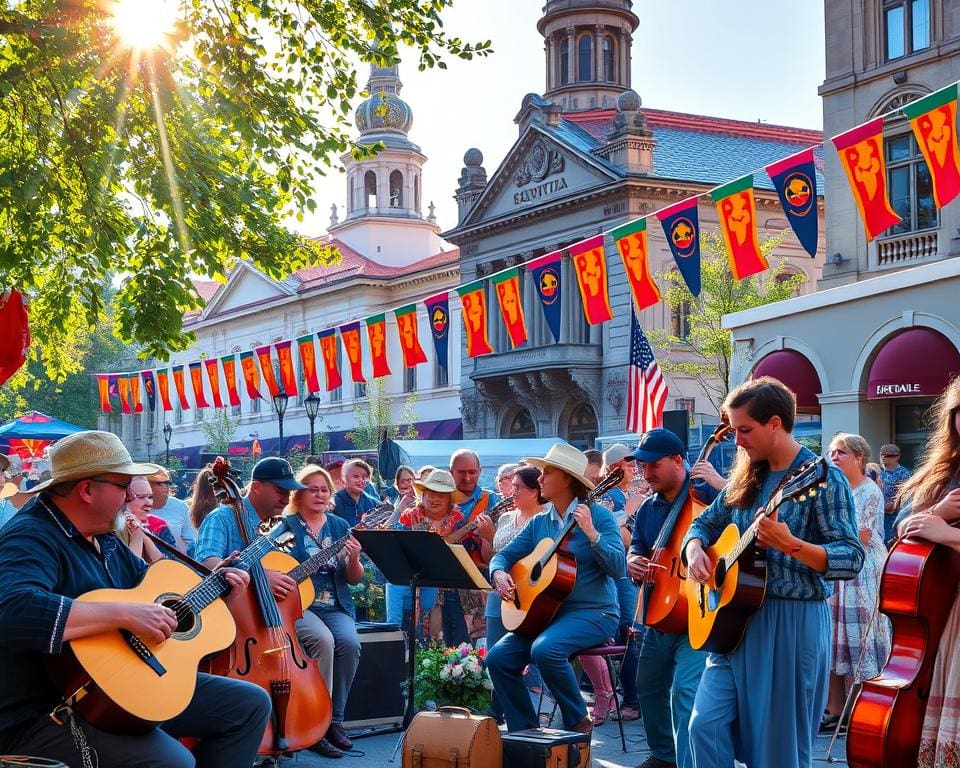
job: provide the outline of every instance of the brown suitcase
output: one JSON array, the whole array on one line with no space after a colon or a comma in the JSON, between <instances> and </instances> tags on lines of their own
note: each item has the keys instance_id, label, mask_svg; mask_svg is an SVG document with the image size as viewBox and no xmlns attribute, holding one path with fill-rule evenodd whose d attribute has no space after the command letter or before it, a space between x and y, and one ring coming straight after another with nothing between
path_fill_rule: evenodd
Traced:
<instances>
[{"instance_id":1,"label":"brown suitcase","mask_svg":"<svg viewBox=\"0 0 960 768\"><path fill-rule=\"evenodd\" d=\"M421 712L414 717L403 739L402 768L502 768L502 739L494 718L474 715L468 709L457 707L440 707L436 712Z\"/></svg>"}]
</instances>

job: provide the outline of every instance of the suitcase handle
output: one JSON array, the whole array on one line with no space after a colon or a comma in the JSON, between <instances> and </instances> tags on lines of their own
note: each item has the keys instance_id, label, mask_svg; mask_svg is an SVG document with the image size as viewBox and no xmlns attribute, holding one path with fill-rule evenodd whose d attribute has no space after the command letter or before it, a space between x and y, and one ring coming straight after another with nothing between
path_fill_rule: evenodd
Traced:
<instances>
[{"instance_id":1,"label":"suitcase handle","mask_svg":"<svg viewBox=\"0 0 960 768\"><path fill-rule=\"evenodd\" d=\"M436 711L438 714L450 716L450 715L459 714L469 718L473 716L473 713L468 708L456 706L441 706Z\"/></svg>"}]
</instances>

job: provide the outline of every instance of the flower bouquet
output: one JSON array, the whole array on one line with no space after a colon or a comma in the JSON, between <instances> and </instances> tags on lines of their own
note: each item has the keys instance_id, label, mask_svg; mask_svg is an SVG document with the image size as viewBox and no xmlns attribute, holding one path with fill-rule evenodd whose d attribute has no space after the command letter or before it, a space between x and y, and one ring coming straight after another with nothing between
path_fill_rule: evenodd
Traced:
<instances>
[{"instance_id":1,"label":"flower bouquet","mask_svg":"<svg viewBox=\"0 0 960 768\"><path fill-rule=\"evenodd\" d=\"M475 649L464 643L451 649L434 644L418 651L414 687L414 703L418 710L449 705L466 707L476 711L487 710L491 703L492 684L485 663L486 649Z\"/></svg>"}]
</instances>

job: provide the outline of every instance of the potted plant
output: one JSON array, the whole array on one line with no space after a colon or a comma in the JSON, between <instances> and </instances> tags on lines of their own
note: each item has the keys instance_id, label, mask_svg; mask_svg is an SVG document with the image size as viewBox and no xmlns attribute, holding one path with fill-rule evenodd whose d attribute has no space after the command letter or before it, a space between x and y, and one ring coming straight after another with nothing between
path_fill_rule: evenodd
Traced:
<instances>
[{"instance_id":1,"label":"potted plant","mask_svg":"<svg viewBox=\"0 0 960 768\"><path fill-rule=\"evenodd\" d=\"M444 706L462 706L481 713L490 707L493 686L485 663L486 649L475 649L468 644L464 643L457 647L447 648L440 645L432 645L418 650L414 686L414 705L419 710Z\"/></svg>"}]
</instances>

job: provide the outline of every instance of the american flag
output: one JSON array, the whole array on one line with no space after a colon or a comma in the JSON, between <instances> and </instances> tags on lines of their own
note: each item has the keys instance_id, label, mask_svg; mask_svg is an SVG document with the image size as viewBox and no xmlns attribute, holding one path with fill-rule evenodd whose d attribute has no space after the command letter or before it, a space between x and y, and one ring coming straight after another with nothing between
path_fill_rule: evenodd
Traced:
<instances>
[{"instance_id":1,"label":"american flag","mask_svg":"<svg viewBox=\"0 0 960 768\"><path fill-rule=\"evenodd\" d=\"M668 387L659 369L651 347L640 325L635 313L631 308L631 345L628 380L626 430L642 433L661 426L662 416L668 393Z\"/></svg>"}]
</instances>

